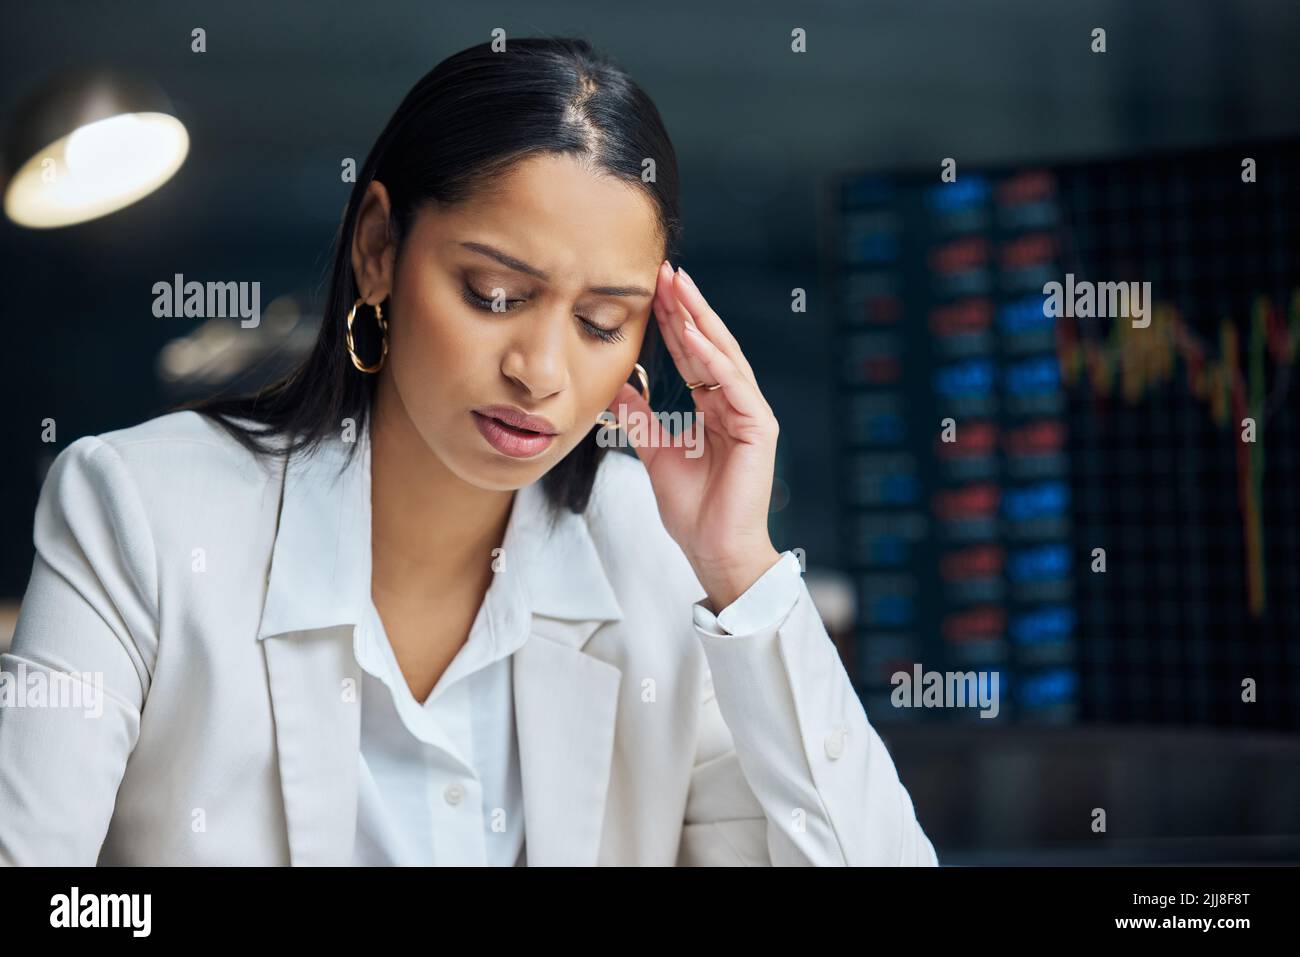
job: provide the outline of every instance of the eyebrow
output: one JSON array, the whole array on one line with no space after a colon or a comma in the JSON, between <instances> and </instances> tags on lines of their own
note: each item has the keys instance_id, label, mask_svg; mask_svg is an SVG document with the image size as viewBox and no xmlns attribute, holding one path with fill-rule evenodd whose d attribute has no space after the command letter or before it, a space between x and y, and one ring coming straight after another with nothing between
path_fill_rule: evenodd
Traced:
<instances>
[{"instance_id":1,"label":"eyebrow","mask_svg":"<svg viewBox=\"0 0 1300 957\"><path fill-rule=\"evenodd\" d=\"M470 250L489 257L511 269L548 282L549 278L547 273L489 245L475 242L461 242L460 245ZM628 286L604 286L590 287L588 291L599 295L618 296L638 296L651 297L653 292L640 286L632 285Z\"/></svg>"}]
</instances>

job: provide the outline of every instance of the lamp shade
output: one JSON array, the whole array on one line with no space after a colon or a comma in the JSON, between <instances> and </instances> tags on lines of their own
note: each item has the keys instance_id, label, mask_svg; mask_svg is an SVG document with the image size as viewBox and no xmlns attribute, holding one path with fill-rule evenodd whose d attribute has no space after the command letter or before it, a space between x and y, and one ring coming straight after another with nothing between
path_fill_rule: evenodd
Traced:
<instances>
[{"instance_id":1,"label":"lamp shade","mask_svg":"<svg viewBox=\"0 0 1300 957\"><path fill-rule=\"evenodd\" d=\"M180 168L189 150L189 136L184 126L173 114L172 105L160 88L148 80L104 70L67 75L35 95L19 109L4 141L4 212L14 223L31 228L55 228L94 219L130 205L157 189Z\"/></svg>"}]
</instances>

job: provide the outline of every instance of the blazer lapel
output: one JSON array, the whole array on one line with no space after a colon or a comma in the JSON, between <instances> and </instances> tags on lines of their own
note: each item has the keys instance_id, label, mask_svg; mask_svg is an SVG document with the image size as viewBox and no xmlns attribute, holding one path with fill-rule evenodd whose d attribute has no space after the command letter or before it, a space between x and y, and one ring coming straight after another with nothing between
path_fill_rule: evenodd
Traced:
<instances>
[{"instance_id":1,"label":"blazer lapel","mask_svg":"<svg viewBox=\"0 0 1300 957\"><path fill-rule=\"evenodd\" d=\"M505 553L523 573L518 600L527 605L529 637L513 654L512 678L525 819L525 855L528 866L592 866L599 860L622 677L621 669L583 650L600 626L622 620L623 614L584 516L563 510L547 523L547 508L539 483L519 489L505 543Z\"/></svg>"},{"instance_id":2,"label":"blazer lapel","mask_svg":"<svg viewBox=\"0 0 1300 957\"><path fill-rule=\"evenodd\" d=\"M622 673L617 667L580 651L581 644L594 629L597 622L565 623L536 619L529 640L515 652L512 665L516 725L524 803L526 856L528 866L592 866L598 862Z\"/></svg>"},{"instance_id":3,"label":"blazer lapel","mask_svg":"<svg viewBox=\"0 0 1300 957\"><path fill-rule=\"evenodd\" d=\"M351 625L306 632L279 634L263 641L274 716L276 742L291 866L345 866L350 864L354 846L357 806L360 735L360 699L361 671L353 653Z\"/></svg>"},{"instance_id":4,"label":"blazer lapel","mask_svg":"<svg viewBox=\"0 0 1300 957\"><path fill-rule=\"evenodd\" d=\"M268 577L267 595L258 634L267 668L291 865L350 865L355 838L359 764L361 669L354 655L353 634L370 593L370 453L368 429L362 429L353 458L344 442L328 439L310 456L295 456L284 469L278 527Z\"/></svg>"}]
</instances>

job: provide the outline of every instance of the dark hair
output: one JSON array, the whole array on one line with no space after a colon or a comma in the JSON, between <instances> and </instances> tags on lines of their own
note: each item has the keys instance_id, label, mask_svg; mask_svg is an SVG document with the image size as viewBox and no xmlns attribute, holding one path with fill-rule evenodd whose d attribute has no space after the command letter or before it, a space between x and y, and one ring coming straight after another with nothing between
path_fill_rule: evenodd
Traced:
<instances>
[{"instance_id":1,"label":"dark hair","mask_svg":"<svg viewBox=\"0 0 1300 957\"><path fill-rule=\"evenodd\" d=\"M356 180L334 241L328 292L319 334L309 355L294 371L252 395L203 398L178 406L213 417L247 448L258 454L309 452L351 416L358 429L366 427L376 378L355 369L345 348L345 317L359 295L351 262L352 239L361 203L370 182L377 179L387 188L391 207L390 230L400 249L419 209L431 203L447 206L469 198L518 161L536 154L568 154L584 158L592 168L642 188L654 202L667 258L674 258L681 233L676 155L656 107L620 66L579 38L512 38L499 53L485 42L445 58L411 88L374 144ZM597 445L595 428L541 480L553 516L563 507L581 513L587 505L599 463L607 449ZM650 322L640 359L652 377L659 344L657 324ZM645 159L653 159L655 175L648 183L641 178ZM267 442L283 436L287 443ZM346 460L357 452L354 442Z\"/></svg>"}]
</instances>

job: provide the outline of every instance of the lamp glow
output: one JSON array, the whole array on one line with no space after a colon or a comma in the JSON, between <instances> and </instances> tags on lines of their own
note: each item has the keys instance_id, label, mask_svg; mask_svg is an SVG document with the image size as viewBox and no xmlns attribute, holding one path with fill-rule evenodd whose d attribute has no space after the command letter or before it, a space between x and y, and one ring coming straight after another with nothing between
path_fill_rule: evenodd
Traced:
<instances>
[{"instance_id":1,"label":"lamp glow","mask_svg":"<svg viewBox=\"0 0 1300 957\"><path fill-rule=\"evenodd\" d=\"M29 158L12 178L4 195L4 211L15 223L34 228L53 228L90 220L114 212L150 194L174 175L188 154L189 136L183 124L170 114L154 112L116 114L79 127Z\"/></svg>"}]
</instances>

